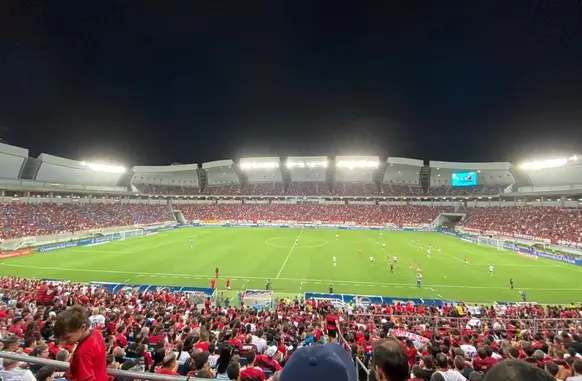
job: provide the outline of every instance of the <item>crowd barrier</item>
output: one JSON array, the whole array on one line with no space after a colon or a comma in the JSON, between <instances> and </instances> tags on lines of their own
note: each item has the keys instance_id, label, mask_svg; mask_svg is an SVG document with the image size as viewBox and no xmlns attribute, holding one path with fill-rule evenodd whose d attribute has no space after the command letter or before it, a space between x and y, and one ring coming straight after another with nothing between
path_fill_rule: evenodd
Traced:
<instances>
[{"instance_id":1,"label":"crowd barrier","mask_svg":"<svg viewBox=\"0 0 582 381\"><path fill-rule=\"evenodd\" d=\"M337 308L349 309L352 306L359 308L366 308L372 305L384 304L393 305L397 303L406 304L411 303L415 305L423 304L428 305L434 305L441 307L446 304L451 305L458 305L461 301L451 300L412 298L403 298L387 296L355 295L357 294L340 294L320 293L306 292L303 297L307 300L314 300L328 301Z\"/></svg>"},{"instance_id":2,"label":"crowd barrier","mask_svg":"<svg viewBox=\"0 0 582 381\"><path fill-rule=\"evenodd\" d=\"M114 377L118 376L128 380L140 380L163 381L176 381L199 380L203 380L199 378L176 376L171 376L146 372L139 372L129 371L107 368L107 374ZM0 358L13 360L32 364L36 364L49 367L54 369L67 370L70 368L70 363L65 362L19 354L12 352L0 351Z\"/></svg>"}]
</instances>

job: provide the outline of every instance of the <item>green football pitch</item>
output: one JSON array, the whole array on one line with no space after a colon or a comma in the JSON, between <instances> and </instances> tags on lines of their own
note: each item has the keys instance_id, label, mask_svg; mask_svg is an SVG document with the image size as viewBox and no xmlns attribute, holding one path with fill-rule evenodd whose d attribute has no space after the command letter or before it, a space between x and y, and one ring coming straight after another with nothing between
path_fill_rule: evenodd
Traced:
<instances>
[{"instance_id":1,"label":"green football pitch","mask_svg":"<svg viewBox=\"0 0 582 381\"><path fill-rule=\"evenodd\" d=\"M469 302L520 301L519 288L527 291L528 301L558 304L580 303L582 292L582 268L576 266L540 258L534 259L488 246L477 246L454 237L432 232L390 232L343 230L312 230L257 228L184 228L148 236L131 238L88 247L79 247L7 259L0 264L0 274L32 278L66 279L71 281L208 287L216 266L221 270L217 286L219 290L224 289L227 277L231 280L232 289L263 289L267 278L271 279L272 288L277 296L307 292L327 292L329 284L333 284L335 293L366 295L457 300ZM423 286L416 289L416 267L419 263L423 268ZM398 256L398 263L391 274L386 257ZM431 258L427 258L426 247L433 246ZM509 278L514 278L515 289L510 291ZM495 269L492 276L487 269L491 264ZM337 257L337 265L333 266L331 259ZM370 263L369 256L375 257L375 263ZM469 262L466 267L463 262L466 256ZM412 261L413 271L408 269Z\"/></svg>"}]
</instances>

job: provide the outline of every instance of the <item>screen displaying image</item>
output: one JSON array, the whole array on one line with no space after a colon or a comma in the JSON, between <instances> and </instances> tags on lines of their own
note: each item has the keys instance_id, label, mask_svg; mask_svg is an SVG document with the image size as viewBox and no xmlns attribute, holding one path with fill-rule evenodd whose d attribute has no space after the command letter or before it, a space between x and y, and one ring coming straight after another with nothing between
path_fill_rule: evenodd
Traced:
<instances>
[{"instance_id":1,"label":"screen displaying image","mask_svg":"<svg viewBox=\"0 0 582 381\"><path fill-rule=\"evenodd\" d=\"M451 183L453 187L459 187L476 186L477 184L477 173L475 172L461 172L459 173L453 173L452 175L452 179Z\"/></svg>"}]
</instances>

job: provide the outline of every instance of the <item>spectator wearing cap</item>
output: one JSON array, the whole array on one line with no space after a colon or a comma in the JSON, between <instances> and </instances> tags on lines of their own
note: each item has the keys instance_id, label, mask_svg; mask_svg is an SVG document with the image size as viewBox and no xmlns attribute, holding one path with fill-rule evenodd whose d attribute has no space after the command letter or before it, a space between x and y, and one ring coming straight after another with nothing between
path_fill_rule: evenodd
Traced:
<instances>
[{"instance_id":1,"label":"spectator wearing cap","mask_svg":"<svg viewBox=\"0 0 582 381\"><path fill-rule=\"evenodd\" d=\"M555 381L556 379L549 374L539 368L533 366L526 362L518 360L506 360L501 362L488 371L483 381Z\"/></svg>"},{"instance_id":2,"label":"spectator wearing cap","mask_svg":"<svg viewBox=\"0 0 582 381\"><path fill-rule=\"evenodd\" d=\"M300 348L293 353L279 377L279 381L294 381L298 380L305 381L358 381L355 365L348 354L342 347L335 344L326 344L324 345L317 345Z\"/></svg>"},{"instance_id":3,"label":"spectator wearing cap","mask_svg":"<svg viewBox=\"0 0 582 381\"><path fill-rule=\"evenodd\" d=\"M272 372L280 371L282 368L281 366L274 358L277 353L277 346L269 346L265 351L265 355L258 354L257 356L256 363L260 368L264 370L268 370Z\"/></svg>"}]
</instances>

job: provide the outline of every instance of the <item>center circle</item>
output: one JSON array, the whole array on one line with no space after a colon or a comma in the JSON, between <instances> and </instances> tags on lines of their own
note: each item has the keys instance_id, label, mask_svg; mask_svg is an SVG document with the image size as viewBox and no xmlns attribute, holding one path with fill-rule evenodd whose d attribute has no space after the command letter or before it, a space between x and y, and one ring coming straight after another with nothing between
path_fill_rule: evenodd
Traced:
<instances>
[{"instance_id":1,"label":"center circle","mask_svg":"<svg viewBox=\"0 0 582 381\"><path fill-rule=\"evenodd\" d=\"M273 247L290 249L294 244L296 238L292 237L272 237L265 240L265 244ZM315 248L322 247L328 244L328 240L317 238L309 238L305 237L299 239L299 242L296 248Z\"/></svg>"}]
</instances>

